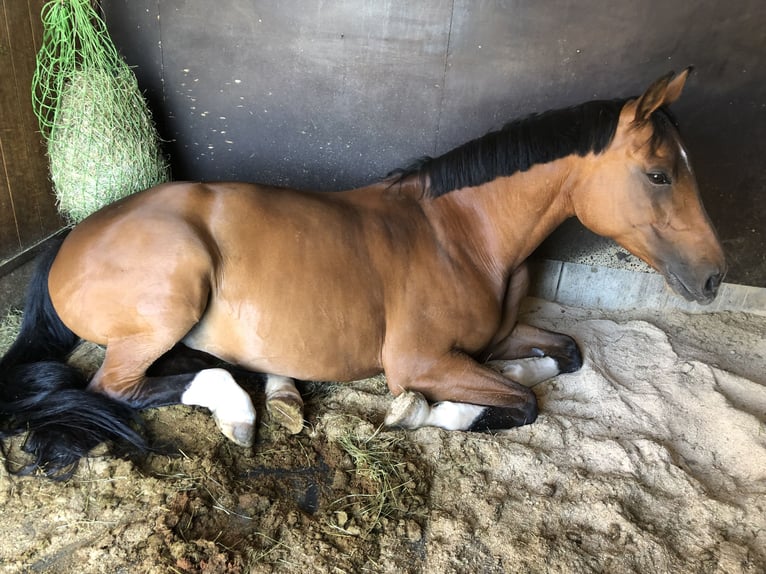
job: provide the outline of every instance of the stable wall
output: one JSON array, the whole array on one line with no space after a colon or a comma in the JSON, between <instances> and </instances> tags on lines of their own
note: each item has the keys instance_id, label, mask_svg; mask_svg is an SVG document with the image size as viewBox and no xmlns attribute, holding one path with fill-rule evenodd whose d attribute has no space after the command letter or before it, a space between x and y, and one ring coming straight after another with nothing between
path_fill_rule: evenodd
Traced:
<instances>
[{"instance_id":1,"label":"stable wall","mask_svg":"<svg viewBox=\"0 0 766 574\"><path fill-rule=\"evenodd\" d=\"M407 0L311 2L300 0L245 2L235 0L106 0L104 4L112 36L137 74L157 114L172 160L176 179L241 179L330 191L364 184L423 155L436 155L520 115L595 99L636 95L662 73L696 65L683 98L675 106L705 202L730 258L729 281L766 287L766 70L761 61L766 51L766 3L759 0L716 2L617 1L611 2L556 0L533 2ZM642 269L637 262L574 223L567 223L539 252L544 257L592 264Z\"/></svg>"},{"instance_id":2,"label":"stable wall","mask_svg":"<svg viewBox=\"0 0 766 574\"><path fill-rule=\"evenodd\" d=\"M0 276L13 266L5 263L21 252L37 243L61 227L63 223L56 210L48 177L47 162L36 119L32 111L30 87L35 65L35 57L42 39L42 27L39 15L45 0L14 0L0 4Z\"/></svg>"},{"instance_id":3,"label":"stable wall","mask_svg":"<svg viewBox=\"0 0 766 574\"><path fill-rule=\"evenodd\" d=\"M520 115L589 100L637 94L661 73L694 64L697 69L676 109L708 210L720 233L731 263L727 281L766 287L766 172L762 160L766 151L766 72L759 62L766 49L766 4L754 0L682 3L618 1L610 4L551 0L545 2L427 1L258 2L187 0L103 0L110 31L146 91L172 160L176 179L243 179L329 191L364 184L424 154L436 155ZM40 41L34 31L41 1L30 0L3 6L6 22L3 57L15 80L3 83L3 154L5 173L16 172L16 182L2 190L2 252L17 252L58 227L35 127L24 104L31 57ZM573 222L565 224L537 254L544 258L641 270L636 261ZM9 123L17 116L26 122L18 134ZM9 34L30 36L21 48Z\"/></svg>"}]
</instances>

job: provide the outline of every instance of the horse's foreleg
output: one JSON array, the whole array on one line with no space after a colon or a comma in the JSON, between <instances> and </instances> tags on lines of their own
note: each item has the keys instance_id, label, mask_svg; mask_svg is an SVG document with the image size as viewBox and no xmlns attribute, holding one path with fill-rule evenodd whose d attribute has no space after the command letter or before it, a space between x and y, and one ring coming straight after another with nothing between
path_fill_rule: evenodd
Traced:
<instances>
[{"instance_id":1,"label":"horse's foreleg","mask_svg":"<svg viewBox=\"0 0 766 574\"><path fill-rule=\"evenodd\" d=\"M574 339L566 335L549 331L518 322L519 308L528 291L529 281L529 273L526 264L522 264L514 272L510 279L503 306L503 315L497 337L480 356L481 361L506 376L526 386L531 386L561 373L568 373L578 370L582 364L582 356Z\"/></svg>"},{"instance_id":2,"label":"horse's foreleg","mask_svg":"<svg viewBox=\"0 0 766 574\"><path fill-rule=\"evenodd\" d=\"M435 362L429 370L414 377L401 376L400 368L386 368L390 390L396 397L390 407L385 420L387 426L415 429L424 426L434 426L450 430L462 430L481 431L509 428L533 423L537 416L537 403L535 395L528 389L497 372L480 365L468 356L458 353L454 353Z\"/></svg>"},{"instance_id":3,"label":"horse's foreleg","mask_svg":"<svg viewBox=\"0 0 766 574\"><path fill-rule=\"evenodd\" d=\"M517 382L527 387L531 387L539 383L554 377L562 372L558 364L554 358L546 356L541 357L537 357L507 360L492 360L485 363L486 366L495 370L508 378Z\"/></svg>"},{"instance_id":4,"label":"horse's foreleg","mask_svg":"<svg viewBox=\"0 0 766 574\"><path fill-rule=\"evenodd\" d=\"M570 336L519 323L507 338L501 341L486 352L483 357L488 366L525 385L532 385L547 379L560 373L568 373L576 371L582 366L582 356L576 342Z\"/></svg>"}]
</instances>

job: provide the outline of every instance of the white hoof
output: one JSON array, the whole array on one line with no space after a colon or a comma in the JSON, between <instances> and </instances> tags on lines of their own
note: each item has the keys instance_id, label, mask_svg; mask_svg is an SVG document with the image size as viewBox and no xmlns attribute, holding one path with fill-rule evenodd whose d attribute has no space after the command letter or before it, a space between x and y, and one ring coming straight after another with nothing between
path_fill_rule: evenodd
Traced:
<instances>
[{"instance_id":1,"label":"white hoof","mask_svg":"<svg viewBox=\"0 0 766 574\"><path fill-rule=\"evenodd\" d=\"M222 369L207 369L198 373L189 385L181 398L182 404L202 406L210 409L217 425L223 434L237 445L248 447L253 445L256 413L249 395L238 385L229 372Z\"/></svg>"},{"instance_id":2,"label":"white hoof","mask_svg":"<svg viewBox=\"0 0 766 574\"><path fill-rule=\"evenodd\" d=\"M420 392L406 391L395 398L390 406L384 422L386 426L413 430L422 427L431 426L449 430L469 430L488 407L477 405L445 401L430 404Z\"/></svg>"},{"instance_id":3,"label":"white hoof","mask_svg":"<svg viewBox=\"0 0 766 574\"><path fill-rule=\"evenodd\" d=\"M214 415L214 419L219 429L224 436L239 446L246 447L252 447L254 440L254 422L237 422L223 421Z\"/></svg>"},{"instance_id":4,"label":"white hoof","mask_svg":"<svg viewBox=\"0 0 766 574\"><path fill-rule=\"evenodd\" d=\"M304 421L303 416L303 403L301 399L288 394L283 396L277 396L268 398L266 404L267 411L271 419L285 429L291 434L299 434L303 428Z\"/></svg>"}]
</instances>

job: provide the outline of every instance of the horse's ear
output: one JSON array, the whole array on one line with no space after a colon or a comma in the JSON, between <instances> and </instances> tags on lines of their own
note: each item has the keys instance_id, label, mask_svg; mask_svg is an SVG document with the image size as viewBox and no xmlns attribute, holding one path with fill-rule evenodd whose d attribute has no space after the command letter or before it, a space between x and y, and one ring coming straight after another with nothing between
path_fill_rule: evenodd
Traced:
<instances>
[{"instance_id":1,"label":"horse's ear","mask_svg":"<svg viewBox=\"0 0 766 574\"><path fill-rule=\"evenodd\" d=\"M638 124L645 122L655 110L664 105L669 105L679 98L688 77L693 68L689 67L674 77L674 73L671 72L661 77L652 84L637 101L634 122Z\"/></svg>"}]
</instances>

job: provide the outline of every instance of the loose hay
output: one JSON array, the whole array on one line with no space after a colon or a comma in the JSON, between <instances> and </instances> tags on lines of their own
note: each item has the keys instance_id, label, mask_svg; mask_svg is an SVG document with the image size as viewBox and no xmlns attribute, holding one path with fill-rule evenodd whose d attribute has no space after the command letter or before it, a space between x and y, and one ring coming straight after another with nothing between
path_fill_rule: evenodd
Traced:
<instances>
[{"instance_id":1,"label":"loose hay","mask_svg":"<svg viewBox=\"0 0 766 574\"><path fill-rule=\"evenodd\" d=\"M353 466L351 472L355 486L354 492L334 501L331 505L330 533L334 534L366 537L373 530L380 527L383 518L418 515L418 509L424 509L424 500L418 493L418 482L423 482L423 477L418 476L423 470L417 471L407 459L402 446L404 435L383 432L380 427L374 430L370 424L357 417L346 417L332 434L334 440L352 460Z\"/></svg>"},{"instance_id":2,"label":"loose hay","mask_svg":"<svg viewBox=\"0 0 766 574\"><path fill-rule=\"evenodd\" d=\"M15 309L10 309L0 322L0 355L4 355L16 339L21 325L23 315L22 311Z\"/></svg>"}]
</instances>

